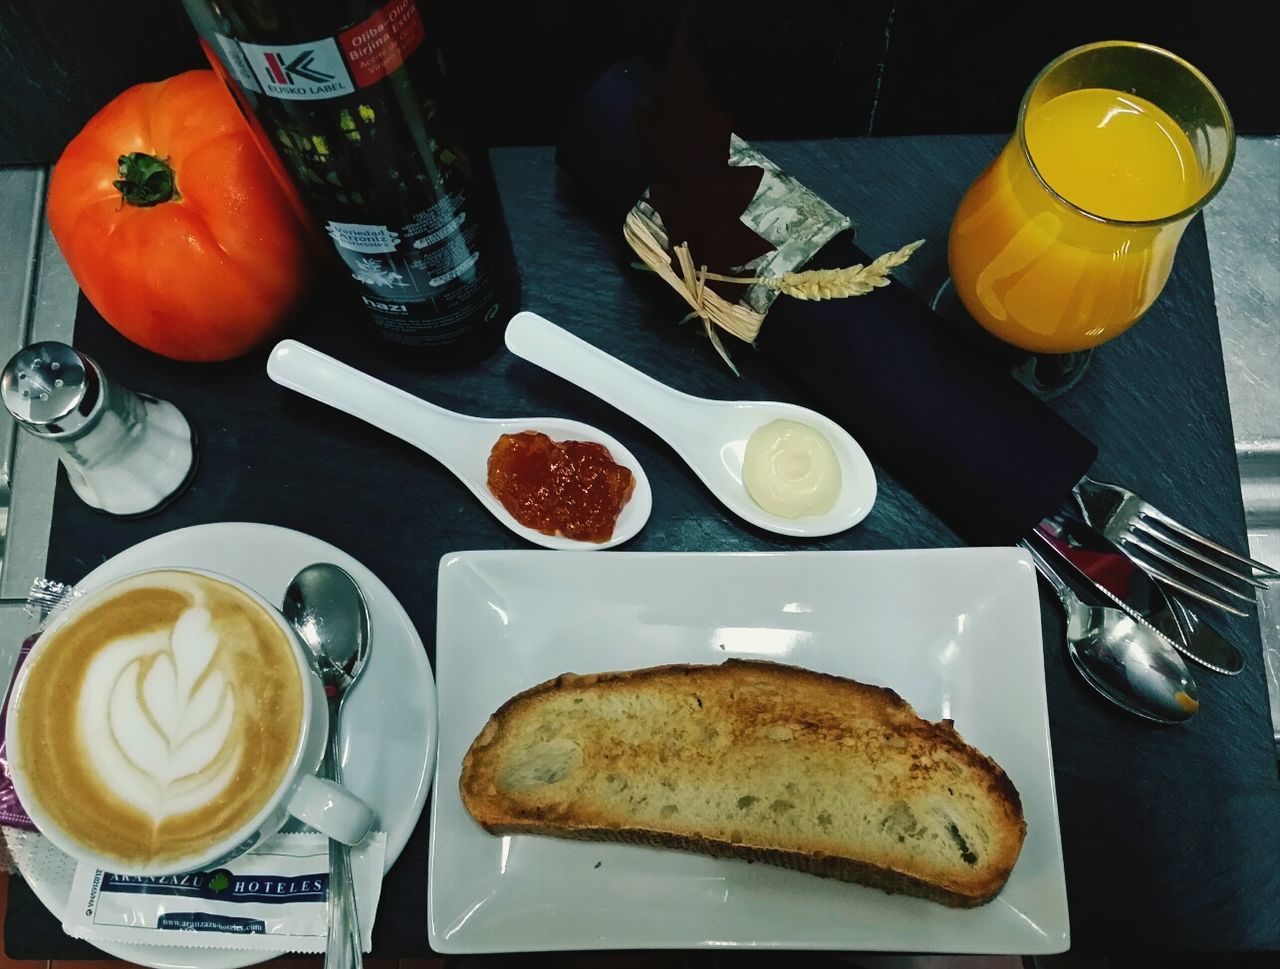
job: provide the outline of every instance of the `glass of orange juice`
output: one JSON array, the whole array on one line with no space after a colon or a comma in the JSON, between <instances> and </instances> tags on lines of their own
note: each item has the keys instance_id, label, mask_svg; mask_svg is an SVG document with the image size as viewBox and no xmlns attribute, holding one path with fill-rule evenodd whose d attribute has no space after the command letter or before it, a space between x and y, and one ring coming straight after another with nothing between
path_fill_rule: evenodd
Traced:
<instances>
[{"instance_id":1,"label":"glass of orange juice","mask_svg":"<svg viewBox=\"0 0 1280 969\"><path fill-rule=\"evenodd\" d=\"M1050 63L1031 84L1022 101L1015 136L970 187L960 204L950 230L948 257L954 291L972 317L1001 341L1038 354L1065 354L1089 349L1126 331L1152 305L1167 280L1179 241L1189 220L1218 192L1232 165L1235 143L1233 123L1220 95L1201 72L1172 53L1138 42L1101 42L1073 49Z\"/></svg>"}]
</instances>

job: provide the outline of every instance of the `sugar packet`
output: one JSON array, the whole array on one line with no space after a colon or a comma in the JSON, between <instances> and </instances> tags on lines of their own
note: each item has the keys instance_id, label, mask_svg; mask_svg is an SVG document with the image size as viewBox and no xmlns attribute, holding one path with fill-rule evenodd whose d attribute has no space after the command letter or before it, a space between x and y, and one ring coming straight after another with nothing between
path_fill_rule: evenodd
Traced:
<instances>
[{"instance_id":1,"label":"sugar packet","mask_svg":"<svg viewBox=\"0 0 1280 969\"><path fill-rule=\"evenodd\" d=\"M75 586L38 576L33 582L25 600L23 628L28 628L33 619L39 628L25 637L12 657L5 651L0 651L0 681L5 684L3 707L0 711L0 826L33 832L37 830L18 798L12 783L9 766L6 735L8 724L8 707L16 677L49 620L82 594ZM12 859L8 853L8 838L0 837L0 869L12 870ZM6 622L3 628L6 634L11 630ZM13 605L18 600L8 600Z\"/></svg>"},{"instance_id":2,"label":"sugar packet","mask_svg":"<svg viewBox=\"0 0 1280 969\"><path fill-rule=\"evenodd\" d=\"M0 711L0 825L35 832L35 826L18 799L11 777L9 768L6 737L8 724L9 695L12 691L12 683L10 683L4 699L3 707ZM18 651L14 672L14 678L25 661L39 634L32 634L23 641Z\"/></svg>"},{"instance_id":3,"label":"sugar packet","mask_svg":"<svg viewBox=\"0 0 1280 969\"><path fill-rule=\"evenodd\" d=\"M152 877L128 876L105 872L82 864L77 867L62 926L68 935L89 941L279 952L324 953L328 927L327 900L329 880L328 839L319 833L281 833L221 868L181 875ZM373 925L382 882L386 835L377 831L351 852L363 952L370 952Z\"/></svg>"}]
</instances>

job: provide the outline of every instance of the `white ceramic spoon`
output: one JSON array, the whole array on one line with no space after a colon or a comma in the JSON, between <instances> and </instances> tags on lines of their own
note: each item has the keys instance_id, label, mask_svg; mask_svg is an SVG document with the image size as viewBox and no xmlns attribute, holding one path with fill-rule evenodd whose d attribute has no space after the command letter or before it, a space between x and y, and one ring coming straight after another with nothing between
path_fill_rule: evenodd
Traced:
<instances>
[{"instance_id":1,"label":"white ceramic spoon","mask_svg":"<svg viewBox=\"0 0 1280 969\"><path fill-rule=\"evenodd\" d=\"M793 537L820 537L841 532L860 522L869 512L877 495L873 467L858 443L839 425L813 410L788 403L765 401L719 401L685 394L657 381L532 312L520 312L509 321L505 337L507 348L518 356L580 386L631 416L664 438L712 492L732 513L761 528ZM837 456L843 481L835 506L823 515L786 519L767 513L754 502L744 486L742 470L747 441L755 430L778 418L809 425L826 436Z\"/></svg>"},{"instance_id":2,"label":"white ceramic spoon","mask_svg":"<svg viewBox=\"0 0 1280 969\"><path fill-rule=\"evenodd\" d=\"M550 417L506 419L473 417L438 407L351 367L297 341L285 340L276 345L267 361L267 374L277 383L369 423L421 449L452 472L496 518L525 540L555 550L595 550L616 546L637 534L651 515L652 499L649 481L637 459L626 447L605 432L577 421ZM616 462L628 468L635 477L635 490L620 515L609 541L596 543L546 535L520 524L487 489L487 465L489 453L501 434L538 430L557 440L592 441L606 446Z\"/></svg>"}]
</instances>

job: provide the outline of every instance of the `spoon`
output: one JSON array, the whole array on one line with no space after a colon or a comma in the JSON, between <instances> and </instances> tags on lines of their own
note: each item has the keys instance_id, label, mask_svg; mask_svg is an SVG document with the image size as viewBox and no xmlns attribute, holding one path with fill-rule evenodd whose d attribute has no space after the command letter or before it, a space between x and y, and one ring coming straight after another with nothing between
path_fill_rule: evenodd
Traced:
<instances>
[{"instance_id":1,"label":"spoon","mask_svg":"<svg viewBox=\"0 0 1280 969\"><path fill-rule=\"evenodd\" d=\"M625 446L603 431L578 421L548 417L506 419L473 417L441 408L355 369L301 343L288 339L276 345L267 361L267 374L277 383L365 421L419 448L451 471L497 519L525 540L556 550L592 550L609 548L633 538L649 519L652 503L650 483L638 460ZM538 430L555 440L591 441L606 446L615 462L631 470L635 483L633 494L622 510L609 540L597 543L544 534L519 523L487 487L487 465L489 453L502 434Z\"/></svg>"},{"instance_id":2,"label":"spoon","mask_svg":"<svg viewBox=\"0 0 1280 969\"><path fill-rule=\"evenodd\" d=\"M322 768L322 775L341 784L340 718L343 702L363 672L370 652L369 619L364 595L348 573L334 564L318 563L306 567L293 578L285 593L282 612L312 652L328 698L329 731ZM330 839L330 889L328 899L328 933L325 966L358 967L362 964L360 932L348 845Z\"/></svg>"},{"instance_id":3,"label":"spoon","mask_svg":"<svg viewBox=\"0 0 1280 969\"><path fill-rule=\"evenodd\" d=\"M1134 619L1118 607L1084 602L1065 582L1031 541L1023 541L1022 545L1031 555L1039 571L1050 582L1061 602L1067 619L1066 644L1072 661L1085 680L1106 698L1133 714L1162 723L1180 723L1192 718L1199 706L1197 687L1181 657L1149 626Z\"/></svg>"},{"instance_id":4,"label":"spoon","mask_svg":"<svg viewBox=\"0 0 1280 969\"><path fill-rule=\"evenodd\" d=\"M719 401L686 394L659 382L532 312L520 312L508 323L504 340L511 352L583 388L649 427L672 447L727 509L757 527L792 537L820 537L844 531L863 520L876 498L876 481L870 461L856 441L841 426L813 410L788 403L764 401ZM747 441L755 430L778 418L807 424L825 436L836 453L841 473L841 488L834 507L824 514L790 519L767 513L752 500L743 482L743 463Z\"/></svg>"}]
</instances>

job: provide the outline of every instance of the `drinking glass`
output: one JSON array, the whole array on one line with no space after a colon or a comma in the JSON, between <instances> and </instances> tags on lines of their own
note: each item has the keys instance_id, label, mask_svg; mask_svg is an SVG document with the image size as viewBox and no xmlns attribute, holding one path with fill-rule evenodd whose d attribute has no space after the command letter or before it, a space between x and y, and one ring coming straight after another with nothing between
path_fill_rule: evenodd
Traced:
<instances>
[{"instance_id":1,"label":"drinking glass","mask_svg":"<svg viewBox=\"0 0 1280 969\"><path fill-rule=\"evenodd\" d=\"M1036 354L1064 354L1090 349L1125 332L1152 305L1168 278L1177 246L1188 221L1219 191L1231 167L1236 143L1232 121L1220 95L1200 70L1170 52L1142 43L1112 41L1085 45L1062 54L1039 73L1022 99L1015 135L968 189L953 219L948 250L952 286L971 317L998 339Z\"/></svg>"}]
</instances>

